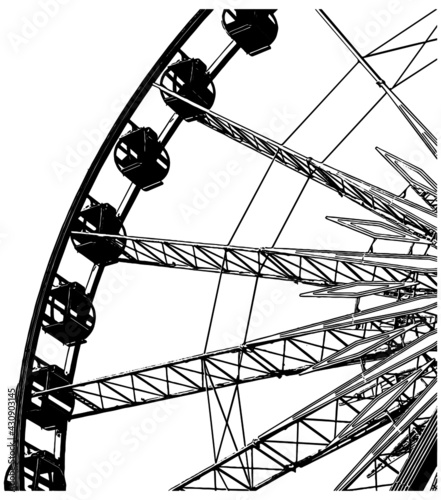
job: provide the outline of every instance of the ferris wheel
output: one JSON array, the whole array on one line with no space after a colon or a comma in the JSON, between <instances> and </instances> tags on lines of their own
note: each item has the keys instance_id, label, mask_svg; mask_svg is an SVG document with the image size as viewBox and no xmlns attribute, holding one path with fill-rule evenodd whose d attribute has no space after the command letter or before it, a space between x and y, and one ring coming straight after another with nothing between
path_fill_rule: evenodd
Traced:
<instances>
[{"instance_id":1,"label":"ferris wheel","mask_svg":"<svg viewBox=\"0 0 441 500\"><path fill-rule=\"evenodd\" d=\"M433 10L363 56L323 9L316 13L354 59L353 65L281 143L213 111L217 100L216 79L240 53L245 53L257 66L262 53L271 56L280 32L276 10L224 10L217 26L225 39L225 48L206 62L187 49L213 11L200 9L177 35L131 97L95 157L67 214L44 275L26 342L16 398L17 410L14 439L15 460L5 473L5 490L66 490L67 429L77 419L196 394L206 394L213 452L213 463L174 486L172 490L256 490L312 464L376 432L379 438L336 483L336 490L413 490L436 489L436 292L436 234L437 184L426 170L400 157L400 152L377 148L381 163L397 172L407 185L399 194L364 180L362 167L355 176L327 162L381 101L388 101L403 123L435 159L437 138L399 95L398 87L420 75L436 61L418 67L418 57L433 45L435 28L431 26L425 39L412 38L412 33L424 23L433 23ZM79 359L99 319L94 302L105 268L125 264L214 273L218 279L203 351L187 357L85 381L75 376ZM191 126L195 135L203 128L267 159L268 165L226 244L138 236L128 233L126 221L138 201L169 183L174 158L170 151L177 130ZM240 391L243 384L302 375L306 385L309 374L339 371L350 365L357 373L286 417L247 440ZM352 250L287 248L279 246L280 237L310 186L315 184L363 210L367 218L326 216L327 221L370 239L369 247ZM365 72L382 95L321 160L286 144L356 69ZM248 335L257 287L265 279L307 286L301 297L353 299L346 312L319 320L315 309L310 310L308 323L258 338ZM290 202L290 209L271 244L261 247L232 244L275 165L283 166L302 181L300 189ZM243 339L236 345L210 351L209 338L224 276L254 281ZM395 82L385 81L373 62L385 55L410 50L409 61ZM99 177L110 167L119 173L125 192L110 193L121 201L117 206L97 196L94 189ZM141 109L149 118L147 95L161 104L168 115L161 128L139 119ZM62 353L62 362L54 364L44 356L44 344L54 342ZM75 277L75 266L69 269L72 248L88 276ZM36 431L51 445L43 448L33 442ZM228 398L220 397L229 388Z\"/></svg>"}]
</instances>

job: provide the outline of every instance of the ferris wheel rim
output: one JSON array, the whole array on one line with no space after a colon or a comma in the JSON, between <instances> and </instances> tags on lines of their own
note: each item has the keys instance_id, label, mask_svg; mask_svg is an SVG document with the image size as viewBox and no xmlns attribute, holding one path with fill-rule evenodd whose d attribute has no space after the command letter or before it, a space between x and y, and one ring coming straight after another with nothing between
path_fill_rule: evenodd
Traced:
<instances>
[{"instance_id":1,"label":"ferris wheel rim","mask_svg":"<svg viewBox=\"0 0 441 500\"><path fill-rule=\"evenodd\" d=\"M66 216L49 259L43 278L34 308L26 341L19 379L16 392L16 416L14 432L14 491L24 491L24 471L22 462L24 457L26 422L24 411L27 382L32 371L44 310L52 284L70 238L70 230L82 206L86 200L105 162L111 153L123 130L138 107L157 79L176 55L182 46L197 30L202 23L211 13L212 9L200 9L188 22L173 40L152 67L125 106L104 140L98 152L92 162L75 196ZM5 485L11 469L7 468L5 479Z\"/></svg>"}]
</instances>

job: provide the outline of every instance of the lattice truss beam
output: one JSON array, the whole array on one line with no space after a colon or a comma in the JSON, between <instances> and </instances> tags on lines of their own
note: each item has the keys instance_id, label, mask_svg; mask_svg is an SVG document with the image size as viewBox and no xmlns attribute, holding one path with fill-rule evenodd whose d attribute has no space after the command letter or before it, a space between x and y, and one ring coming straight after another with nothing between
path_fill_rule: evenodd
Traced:
<instances>
[{"instance_id":1,"label":"lattice truss beam","mask_svg":"<svg viewBox=\"0 0 441 500\"><path fill-rule=\"evenodd\" d=\"M199 110L197 121L217 132L271 159L332 190L369 210L379 216L386 219L409 234L417 237L421 241L436 245L436 226L433 209L415 203L327 165L312 158L307 157L222 116L192 102L160 85L155 84L161 91L174 97Z\"/></svg>"},{"instance_id":2,"label":"lattice truss beam","mask_svg":"<svg viewBox=\"0 0 441 500\"><path fill-rule=\"evenodd\" d=\"M436 292L436 257L428 255L401 254L316 250L258 248L196 243L140 237L118 236L95 233L71 232L74 238L80 236L82 241L104 238L124 248L118 260L122 262L181 269L285 280L318 286L349 285L364 287L372 287L378 285L378 290L369 293L380 293L390 296L400 297L418 294L430 294ZM360 289L353 293L363 293Z\"/></svg>"},{"instance_id":3,"label":"lattice truss beam","mask_svg":"<svg viewBox=\"0 0 441 500\"><path fill-rule=\"evenodd\" d=\"M192 489L243 490L256 490L286 474L308 465L384 426L403 432L407 425L419 418L429 408L433 407L436 396L436 379L435 362L431 354L437 348L433 331L412 342L385 360L381 361L311 404L277 424L244 447L176 486L174 490Z\"/></svg>"},{"instance_id":4,"label":"lattice truss beam","mask_svg":"<svg viewBox=\"0 0 441 500\"><path fill-rule=\"evenodd\" d=\"M34 393L34 398L38 399L50 396L57 399L66 392L72 392L76 400L74 418L130 407L175 397L179 397L270 378L305 373L357 363L363 364L385 358L421 336L434 331L436 319L434 311L436 305L435 296L424 296L373 308L252 341L239 346L223 349L77 384Z\"/></svg>"}]
</instances>

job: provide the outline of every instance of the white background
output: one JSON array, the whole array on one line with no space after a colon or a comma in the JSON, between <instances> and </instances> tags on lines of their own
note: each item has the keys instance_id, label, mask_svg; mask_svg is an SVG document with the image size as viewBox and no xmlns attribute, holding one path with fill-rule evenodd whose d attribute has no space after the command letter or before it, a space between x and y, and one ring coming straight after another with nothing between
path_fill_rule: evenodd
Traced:
<instances>
[{"instance_id":1,"label":"white background","mask_svg":"<svg viewBox=\"0 0 441 500\"><path fill-rule=\"evenodd\" d=\"M70 0L44 21L42 3L27 1L1 5L2 111L2 167L0 227L0 252L2 267L2 411L6 418L6 388L16 384L28 326L47 261L67 211L87 169L109 128L140 81L198 7L218 7L194 42L189 43L188 53L209 63L229 41L218 21L221 7L256 7L252 2L166 2ZM241 52L216 80L217 98L214 110L281 142L351 66L354 61L313 9L323 8L364 54L433 8L435 2L397 1L327 2L297 6L278 1L279 35L271 50L252 59ZM205 395L173 401L161 414L151 405L76 421L69 428L66 476L69 494L54 493L55 498L110 498L123 496L165 498L168 489L212 462ZM108 269L98 290L98 325L82 351L75 380L82 380L202 352L218 276L131 267L125 269L120 293L107 293L116 269ZM128 234L226 244L268 164L196 124L184 124L170 145L171 169L163 187L140 197L126 224ZM378 145L434 173L434 162L395 108L385 100L329 161L331 165L397 193L405 186L373 148ZM308 248L368 250L370 239L325 221L325 215L373 218L370 214L320 187L309 185L282 236L278 246ZM359 68L313 121L308 122L287 145L320 161L381 94L371 79ZM267 381L242 389L249 440L354 374L353 368L337 374ZM261 321L257 315L251 337L258 337L353 311L353 300L297 299L307 288L272 282L259 284L256 305L268 301L276 289L283 297ZM233 244L270 247L305 179L276 165ZM369 439L274 483L256 494L259 498L290 498L294 495L328 495L370 445ZM224 282L209 347L213 348L240 343L236 330L247 315L252 282L228 277ZM400 96L433 132L439 129L438 71L434 66L400 87ZM122 178L110 161L96 187L98 195L115 205L124 192ZM164 105L154 89L149 107L138 115L140 124L163 123ZM228 182L201 206L195 200L227 165L235 169ZM132 429L147 419L155 421L155 431L139 440L126 441ZM95 482L96 465L109 460L115 450L122 457L111 473ZM378 66L392 79L395 59ZM228 494L228 498L249 499L252 493ZM83 268L73 266L66 272L82 274ZM202 499L208 492L185 494Z\"/></svg>"}]
</instances>

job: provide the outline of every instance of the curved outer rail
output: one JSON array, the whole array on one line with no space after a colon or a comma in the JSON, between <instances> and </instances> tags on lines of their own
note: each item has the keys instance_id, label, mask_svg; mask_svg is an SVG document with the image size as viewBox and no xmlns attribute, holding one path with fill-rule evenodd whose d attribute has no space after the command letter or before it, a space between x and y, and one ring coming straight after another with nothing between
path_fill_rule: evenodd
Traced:
<instances>
[{"instance_id":1,"label":"curved outer rail","mask_svg":"<svg viewBox=\"0 0 441 500\"><path fill-rule=\"evenodd\" d=\"M44 275L32 317L25 348L16 396L16 418L14 436L14 445L15 457L13 465L15 472L14 486L15 490L24 490L24 470L22 459L24 455L26 419L23 413L27 392L26 385L32 371L34 358L38 341L44 310L52 284L69 239L71 223L75 221L101 169L129 120L158 77L163 72L182 46L198 28L212 11L203 9L195 14L167 48L163 54L148 73L126 105L108 134L93 161L76 195L65 219L51 255ZM61 439L61 461L63 462L66 434L65 432Z\"/></svg>"}]
</instances>

